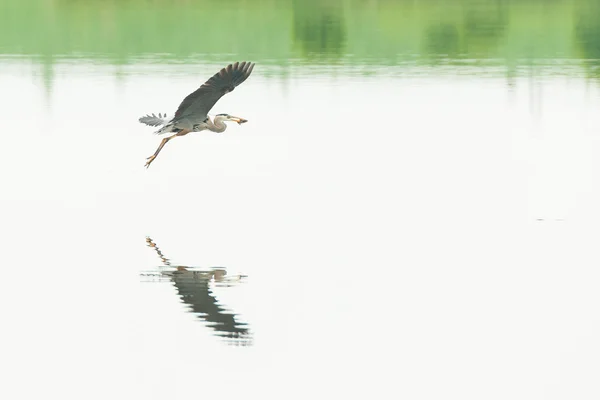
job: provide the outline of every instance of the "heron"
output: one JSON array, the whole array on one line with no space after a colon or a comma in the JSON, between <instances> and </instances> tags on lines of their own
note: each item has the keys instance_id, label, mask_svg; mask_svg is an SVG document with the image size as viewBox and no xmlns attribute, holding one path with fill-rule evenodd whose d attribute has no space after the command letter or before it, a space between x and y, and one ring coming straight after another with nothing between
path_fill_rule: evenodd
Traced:
<instances>
[{"instance_id":1,"label":"heron","mask_svg":"<svg viewBox=\"0 0 600 400\"><path fill-rule=\"evenodd\" d=\"M223 68L209 79L195 91L191 93L181 102L172 119L167 120L167 115L162 113L143 116L139 118L139 122L155 127L162 126L155 134L175 133L173 135L165 137L161 142L154 154L147 158L146 169L154 161L164 146L174 137L187 135L188 133L206 130L221 133L227 129L225 122L236 122L241 125L248 120L227 114L218 114L211 120L208 113L220 98L233 90L250 76L254 67L255 63L243 61L231 64Z\"/></svg>"}]
</instances>

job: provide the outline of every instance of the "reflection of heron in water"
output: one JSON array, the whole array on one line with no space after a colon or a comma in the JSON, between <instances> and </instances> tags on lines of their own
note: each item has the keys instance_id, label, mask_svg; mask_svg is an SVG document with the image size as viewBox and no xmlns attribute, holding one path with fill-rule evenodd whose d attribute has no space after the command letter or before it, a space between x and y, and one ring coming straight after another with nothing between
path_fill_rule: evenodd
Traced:
<instances>
[{"instance_id":1,"label":"reflection of heron in water","mask_svg":"<svg viewBox=\"0 0 600 400\"><path fill-rule=\"evenodd\" d=\"M172 266L170 261L163 254L151 238L147 237L146 241L149 247L153 247L166 267L172 267L168 270L161 271L161 275L170 278L183 302L190 306L192 312L205 321L219 336L234 340L236 344L250 345L250 334L247 324L236 321L236 314L230 312L220 304L211 289L211 282L214 280L216 286L231 286L239 282L241 276L230 278L226 276L226 270L222 268L213 268L209 270L193 270L189 267L183 266Z\"/></svg>"}]
</instances>

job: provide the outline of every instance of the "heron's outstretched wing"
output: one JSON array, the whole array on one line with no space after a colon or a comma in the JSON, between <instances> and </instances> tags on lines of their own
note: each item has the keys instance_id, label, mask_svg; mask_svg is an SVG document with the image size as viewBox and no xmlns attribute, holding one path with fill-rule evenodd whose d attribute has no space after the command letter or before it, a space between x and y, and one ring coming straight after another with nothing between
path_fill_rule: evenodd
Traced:
<instances>
[{"instance_id":1,"label":"heron's outstretched wing","mask_svg":"<svg viewBox=\"0 0 600 400\"><path fill-rule=\"evenodd\" d=\"M222 69L208 80L199 88L184 99L178 108L175 114L175 118L193 115L200 119L205 118L216 102L224 95L234 90L234 88L246 80L250 75L255 64L250 62L237 62Z\"/></svg>"},{"instance_id":2,"label":"heron's outstretched wing","mask_svg":"<svg viewBox=\"0 0 600 400\"><path fill-rule=\"evenodd\" d=\"M143 123L150 126L159 126L164 125L167 121L166 117L168 115L159 113L157 117L155 114L149 115L151 114L149 114L140 118L139 117L139 122Z\"/></svg>"}]
</instances>

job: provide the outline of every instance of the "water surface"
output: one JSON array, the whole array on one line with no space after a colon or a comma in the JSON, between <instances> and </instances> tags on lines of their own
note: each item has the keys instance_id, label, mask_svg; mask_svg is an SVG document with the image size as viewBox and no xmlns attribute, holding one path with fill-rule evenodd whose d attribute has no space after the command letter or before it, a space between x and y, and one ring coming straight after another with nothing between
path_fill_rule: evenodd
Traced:
<instances>
[{"instance_id":1,"label":"water surface","mask_svg":"<svg viewBox=\"0 0 600 400\"><path fill-rule=\"evenodd\" d=\"M8 0L0 4L0 88L5 130L0 151L2 185L0 241L5 268L2 290L5 325L3 357L11 372L5 398L36 398L55 393L65 398L143 397L160 399L198 397L317 398L503 398L528 399L598 398L598 268L600 87L598 80L600 21L596 1L318 1L79 2L63 0L23 2ZM205 132L171 140L148 170L142 166L160 140L136 120L145 113L173 112L181 99L227 63L240 60L258 63L250 79L214 106L213 113L228 113L249 119L248 124L230 126L224 134Z\"/></svg>"}]
</instances>

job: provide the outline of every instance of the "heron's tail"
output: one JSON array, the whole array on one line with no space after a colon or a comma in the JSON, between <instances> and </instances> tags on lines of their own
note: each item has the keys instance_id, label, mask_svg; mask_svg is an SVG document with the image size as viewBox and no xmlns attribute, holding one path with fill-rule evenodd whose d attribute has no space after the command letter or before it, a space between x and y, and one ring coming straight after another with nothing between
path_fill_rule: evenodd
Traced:
<instances>
[{"instance_id":1,"label":"heron's tail","mask_svg":"<svg viewBox=\"0 0 600 400\"><path fill-rule=\"evenodd\" d=\"M147 125L156 127L157 126L161 126L166 124L168 120L167 119L167 113L163 114L159 113L157 117L155 114L149 115L151 114L149 114L140 118L139 117L139 122L143 123Z\"/></svg>"}]
</instances>

